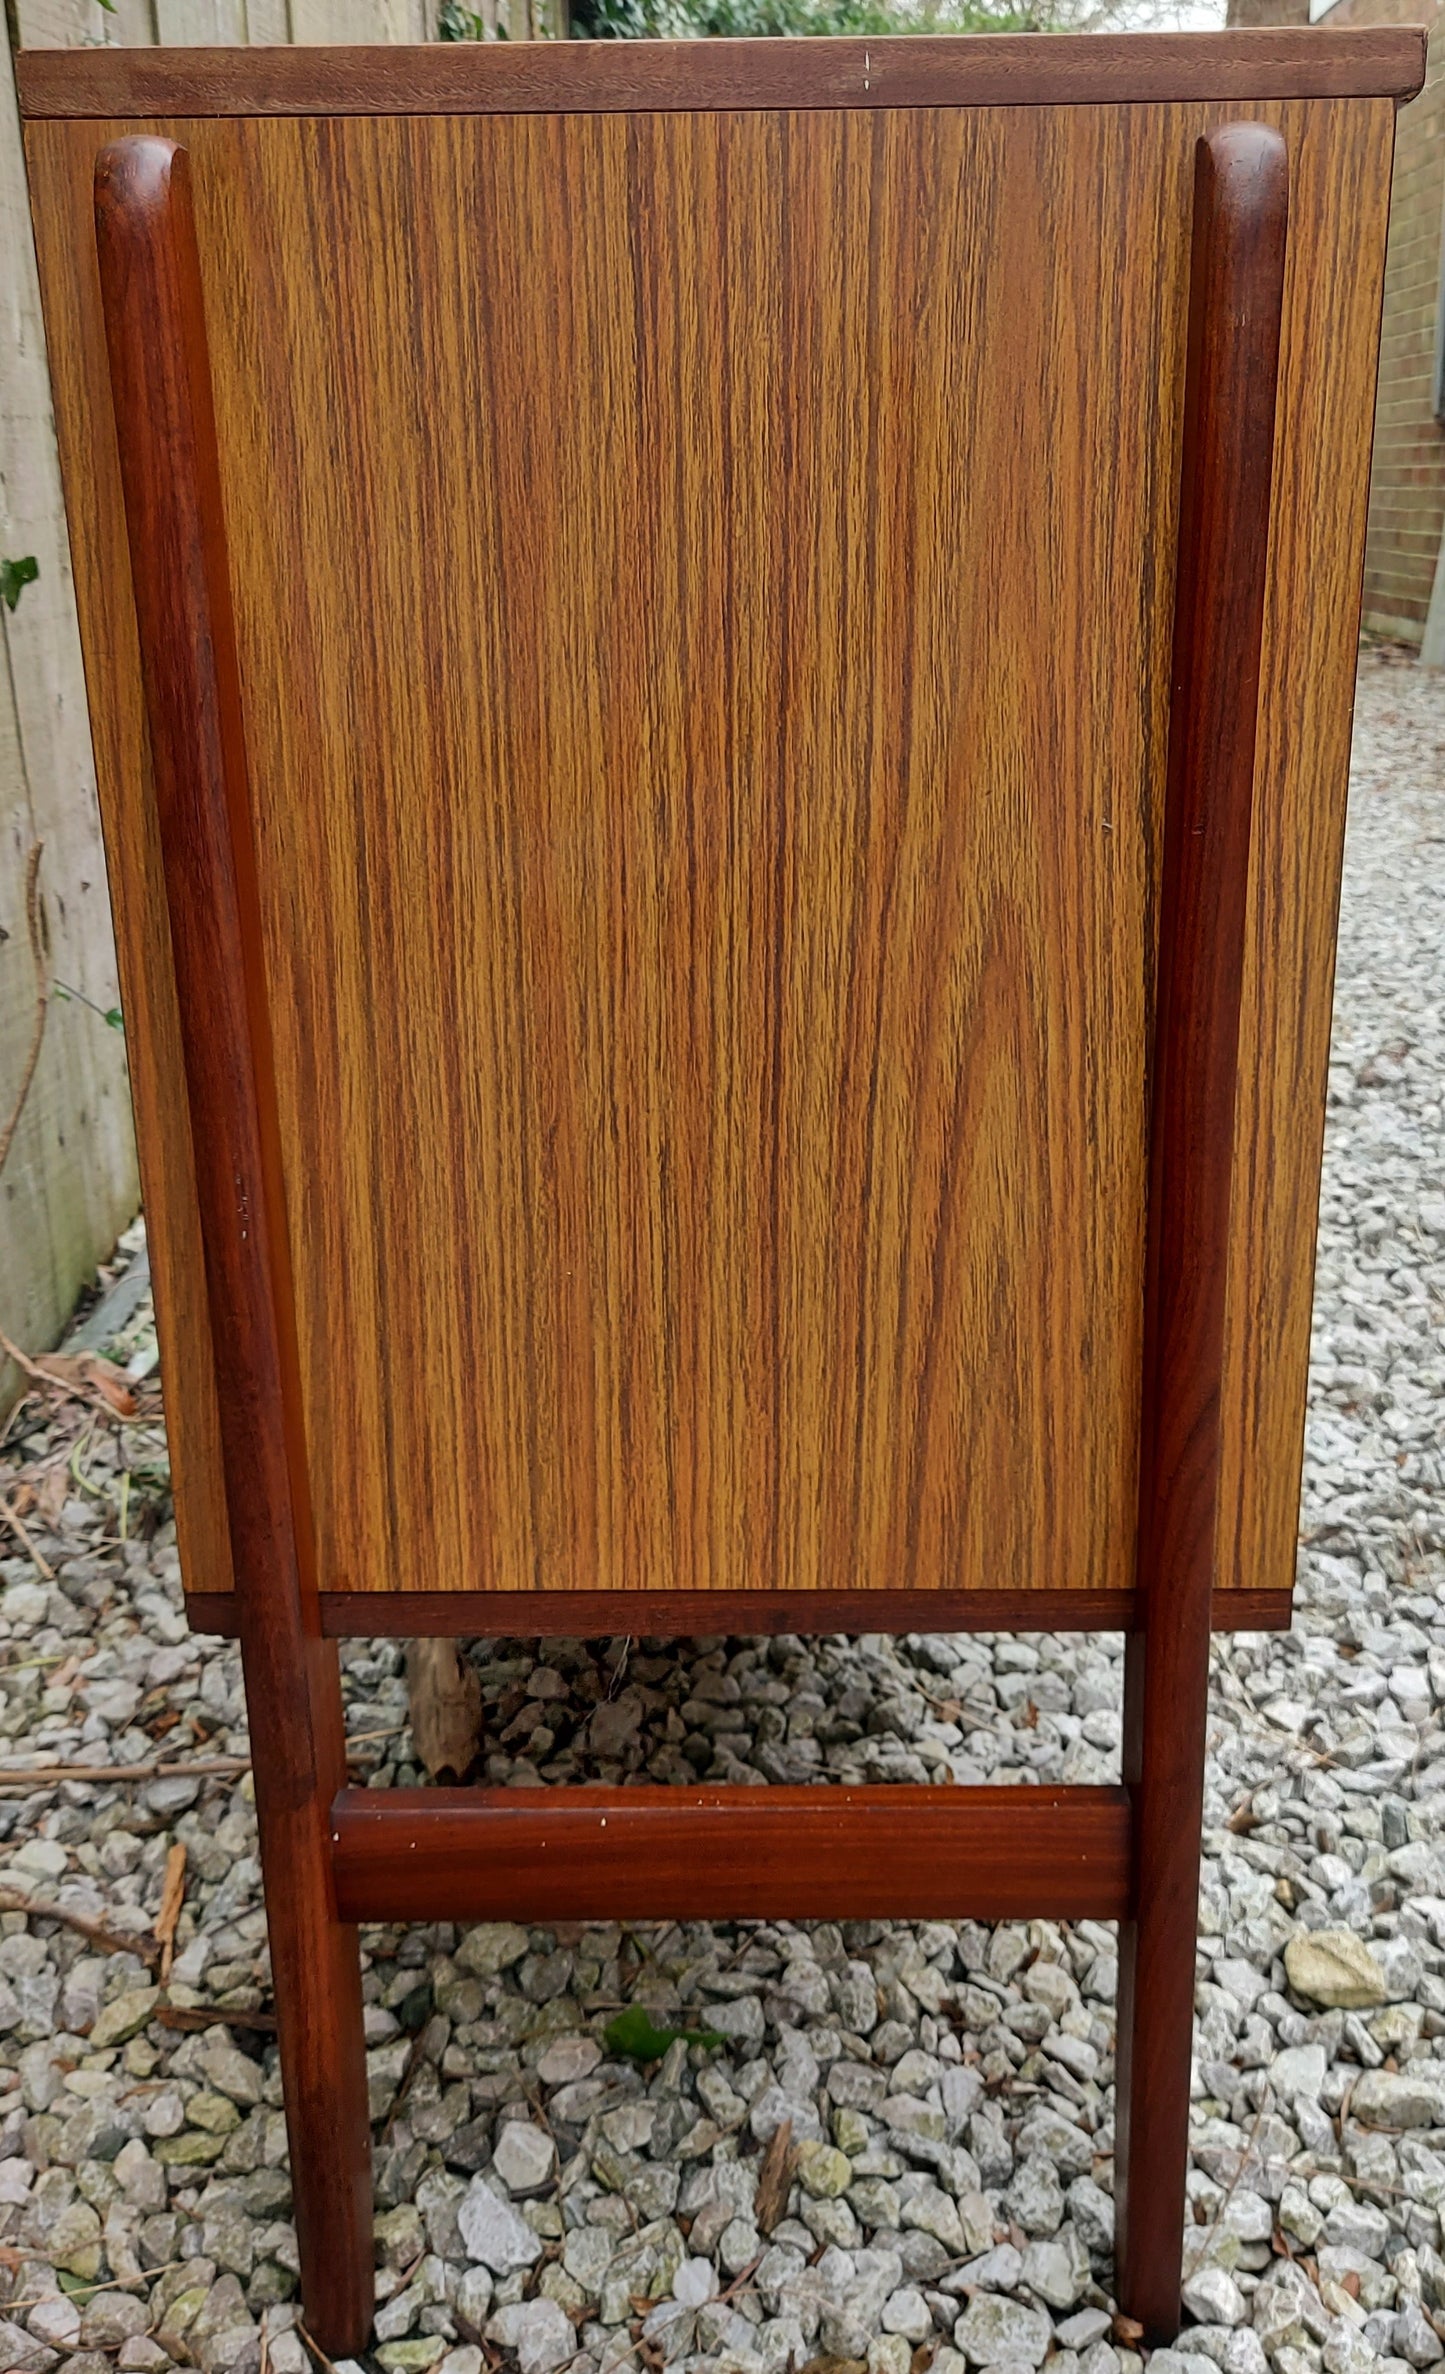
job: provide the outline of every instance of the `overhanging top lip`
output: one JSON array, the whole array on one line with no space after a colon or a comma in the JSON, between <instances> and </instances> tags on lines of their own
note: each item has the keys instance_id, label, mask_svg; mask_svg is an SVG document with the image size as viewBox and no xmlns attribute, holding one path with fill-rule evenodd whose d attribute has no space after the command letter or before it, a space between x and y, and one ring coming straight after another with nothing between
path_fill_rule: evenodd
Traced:
<instances>
[{"instance_id":1,"label":"overhanging top lip","mask_svg":"<svg viewBox=\"0 0 1445 2374\"><path fill-rule=\"evenodd\" d=\"M376 47L126 48L21 51L16 61L21 110L26 119L191 119L206 117L819 110L856 108L1261 102L1284 99L1388 97L1401 104L1422 87L1426 29L1408 25L1196 33L843 37L662 42L549 42Z\"/></svg>"}]
</instances>

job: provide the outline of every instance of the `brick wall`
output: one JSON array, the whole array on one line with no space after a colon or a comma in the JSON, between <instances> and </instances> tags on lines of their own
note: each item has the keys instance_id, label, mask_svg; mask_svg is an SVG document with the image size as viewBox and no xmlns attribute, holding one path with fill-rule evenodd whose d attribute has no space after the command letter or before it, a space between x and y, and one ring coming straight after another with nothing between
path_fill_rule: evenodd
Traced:
<instances>
[{"instance_id":1,"label":"brick wall","mask_svg":"<svg viewBox=\"0 0 1445 2374\"><path fill-rule=\"evenodd\" d=\"M1442 211L1445 207L1445 0L1338 0L1320 22L1326 28L1346 23L1425 22L1431 26L1427 81L1421 94L1399 117L1385 288L1380 373L1365 572L1364 615L1366 626L1418 645L1426 618L1445 517L1445 427L1432 412L1436 320L1441 270Z\"/></svg>"}]
</instances>

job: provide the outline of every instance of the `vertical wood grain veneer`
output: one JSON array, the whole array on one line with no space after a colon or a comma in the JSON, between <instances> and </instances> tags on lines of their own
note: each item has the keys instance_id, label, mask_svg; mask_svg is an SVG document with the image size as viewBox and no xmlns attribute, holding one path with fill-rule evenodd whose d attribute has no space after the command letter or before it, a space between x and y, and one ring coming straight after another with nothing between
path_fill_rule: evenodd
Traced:
<instances>
[{"instance_id":1,"label":"vertical wood grain veneer","mask_svg":"<svg viewBox=\"0 0 1445 2374\"><path fill-rule=\"evenodd\" d=\"M364 1592L511 1592L578 1593L693 1593L996 1591L1131 1595L1146 1052L1169 666L1152 556L1172 548L1189 153L1221 111L1199 103L1090 110L907 111L772 118L205 119L181 128L194 151L238 610L322 1590L359 1616ZM1289 1590L1328 1006L1330 899L1338 871L1354 600L1391 105L1384 99L1272 103L1299 165L1251 921L1230 1296L1220 1593ZM191 1165L109 425L94 407L98 307L75 229L101 124L30 125L43 268L167 1344L186 1582L216 1593L230 1580ZM863 253L897 279L911 324L906 356L857 274ZM978 386L1031 390L1027 432L978 417ZM1057 494L1086 454L1105 478L1076 521ZM527 391L559 383L578 391L543 437ZM314 270L328 211L348 221L346 251ZM1004 304L1050 254L1046 306ZM1036 850L1015 880L1003 855L1027 812ZM337 1366L331 1346L350 1330L388 1355ZM608 1083L624 1060L643 1085L614 1109ZM465 423L456 439L428 439L429 407ZM745 974L715 953L735 925Z\"/></svg>"},{"instance_id":2,"label":"vertical wood grain veneer","mask_svg":"<svg viewBox=\"0 0 1445 2374\"><path fill-rule=\"evenodd\" d=\"M1230 124L1200 143L1197 153L1152 1103L1138 1547L1143 1622L1128 1650L1124 1772L1135 1810L1134 1916L1121 1932L1116 2187L1119 2294L1156 2344L1178 2331L1211 1601L1218 1541L1223 1369L1241 1006L1288 200L1288 155L1279 133L1258 124Z\"/></svg>"},{"instance_id":3,"label":"vertical wood grain veneer","mask_svg":"<svg viewBox=\"0 0 1445 2374\"><path fill-rule=\"evenodd\" d=\"M129 137L104 150L96 167L94 216L193 1136L211 1325L228 1356L220 1378L219 1415L304 2289L319 2339L338 2356L364 2346L372 2316L370 2141L356 1936L336 1915L324 1810L345 1773L336 1649L320 1636L308 1484L298 1393L284 1194L272 1086L245 748L202 296L185 152L163 138Z\"/></svg>"}]
</instances>

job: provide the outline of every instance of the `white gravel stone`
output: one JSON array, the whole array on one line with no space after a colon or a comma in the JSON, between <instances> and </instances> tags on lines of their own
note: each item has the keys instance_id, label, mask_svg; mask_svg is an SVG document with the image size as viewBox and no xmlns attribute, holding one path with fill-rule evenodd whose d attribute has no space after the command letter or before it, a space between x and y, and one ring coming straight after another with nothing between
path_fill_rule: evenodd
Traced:
<instances>
[{"instance_id":1,"label":"white gravel stone","mask_svg":"<svg viewBox=\"0 0 1445 2374\"><path fill-rule=\"evenodd\" d=\"M1296 1992L1325 2007L1355 2009L1383 2003L1389 1992L1383 1969L1365 1941L1345 1929L1313 1932L1301 1931L1287 1942L1284 1957L1287 1976Z\"/></svg>"},{"instance_id":2,"label":"white gravel stone","mask_svg":"<svg viewBox=\"0 0 1445 2374\"><path fill-rule=\"evenodd\" d=\"M1041 2366L1053 2339L1052 2323L1046 2314L1001 2296L979 2293L954 2326L954 2344L971 2366L988 2367L1011 2365L1033 2368Z\"/></svg>"},{"instance_id":3,"label":"white gravel stone","mask_svg":"<svg viewBox=\"0 0 1445 2374\"><path fill-rule=\"evenodd\" d=\"M1234 2279L1222 2266L1208 2262L1185 2276L1182 2299L1188 2311L1202 2323L1232 2327L1241 2323L1246 2313L1246 2301Z\"/></svg>"},{"instance_id":4,"label":"white gravel stone","mask_svg":"<svg viewBox=\"0 0 1445 2374\"><path fill-rule=\"evenodd\" d=\"M551 2374L576 2354L576 2338L572 2324L559 2304L546 2297L512 2304L496 2312L485 2329L485 2338L516 2353L519 2374Z\"/></svg>"},{"instance_id":5,"label":"white gravel stone","mask_svg":"<svg viewBox=\"0 0 1445 2374\"><path fill-rule=\"evenodd\" d=\"M696 2309L715 2297L719 2287L716 2272L709 2260L701 2257L693 2257L685 2260L678 2269L673 2281L673 2296L681 2304Z\"/></svg>"},{"instance_id":6,"label":"white gravel stone","mask_svg":"<svg viewBox=\"0 0 1445 2374\"><path fill-rule=\"evenodd\" d=\"M556 2166L556 2146L551 2137L526 2120L512 2119L503 2123L493 2154L493 2171L514 2197L533 2194L544 2189L552 2179Z\"/></svg>"},{"instance_id":7,"label":"white gravel stone","mask_svg":"<svg viewBox=\"0 0 1445 2374\"><path fill-rule=\"evenodd\" d=\"M904 2286L893 2292L884 2304L882 2318L885 2332L899 2336L918 2345L931 2337L934 2329L932 2314L922 2293L914 2287Z\"/></svg>"},{"instance_id":8,"label":"white gravel stone","mask_svg":"<svg viewBox=\"0 0 1445 2374\"><path fill-rule=\"evenodd\" d=\"M585 2079L596 2069L602 2057L601 2046L590 2035L557 2038L543 2053L538 2062L538 2076L545 2085L558 2087Z\"/></svg>"},{"instance_id":9,"label":"white gravel stone","mask_svg":"<svg viewBox=\"0 0 1445 2374\"><path fill-rule=\"evenodd\" d=\"M1358 2079L1351 2096L1351 2111L1362 2123L1392 2129L1445 2127L1445 2062L1412 2062L1404 2072L1369 2070Z\"/></svg>"},{"instance_id":10,"label":"white gravel stone","mask_svg":"<svg viewBox=\"0 0 1445 2374\"><path fill-rule=\"evenodd\" d=\"M508 2200L504 2200L483 2177L475 2176L456 2214L461 2237L470 2258L495 2274L502 2275L532 2265L542 2252L541 2240Z\"/></svg>"}]
</instances>

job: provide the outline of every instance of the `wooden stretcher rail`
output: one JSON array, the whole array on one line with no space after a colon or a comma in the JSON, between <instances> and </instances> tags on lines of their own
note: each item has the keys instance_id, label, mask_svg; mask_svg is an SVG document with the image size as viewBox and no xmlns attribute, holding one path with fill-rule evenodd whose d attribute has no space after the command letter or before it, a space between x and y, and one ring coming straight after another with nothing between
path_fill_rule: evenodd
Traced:
<instances>
[{"instance_id":1,"label":"wooden stretcher rail","mask_svg":"<svg viewBox=\"0 0 1445 2374\"><path fill-rule=\"evenodd\" d=\"M1140 1604L1134 1594L1088 1590L1021 1592L656 1593L320 1592L321 1632L330 1638L515 1637L596 1638L624 1633L665 1638L883 1632L1067 1632L1132 1631L1141 1620ZM1291 1594L1262 1590L1214 1595L1210 1616L1215 1630L1272 1631L1290 1628ZM188 1593L185 1606L192 1630L234 1637L240 1629L235 1594Z\"/></svg>"},{"instance_id":2,"label":"wooden stretcher rail","mask_svg":"<svg viewBox=\"0 0 1445 2374\"><path fill-rule=\"evenodd\" d=\"M1333 30L1263 30L1241 33L853 39L582 43L391 48L111 49L22 53L16 64L24 116L121 119L242 115L615 112L668 110L947 107L1385 96L1404 102L1422 87L1426 34L1416 26Z\"/></svg>"},{"instance_id":3,"label":"wooden stretcher rail","mask_svg":"<svg viewBox=\"0 0 1445 2374\"><path fill-rule=\"evenodd\" d=\"M332 1806L331 1839L338 1909L343 1920L734 1918L1124 1918L1130 1907L1130 1807L1123 1788L931 1787L908 1785L847 1789L819 1786L701 1790L668 1787L487 1790L342 1790Z\"/></svg>"}]
</instances>

